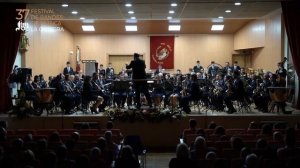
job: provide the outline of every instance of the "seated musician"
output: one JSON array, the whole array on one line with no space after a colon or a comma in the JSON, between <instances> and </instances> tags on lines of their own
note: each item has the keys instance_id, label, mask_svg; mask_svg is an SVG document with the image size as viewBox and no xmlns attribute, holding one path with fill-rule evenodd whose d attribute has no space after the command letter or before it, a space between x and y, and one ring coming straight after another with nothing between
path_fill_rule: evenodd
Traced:
<instances>
[{"instance_id":1,"label":"seated musician","mask_svg":"<svg viewBox=\"0 0 300 168\"><path fill-rule=\"evenodd\" d=\"M161 73L160 72L157 76L152 93L152 97L154 101L154 105L157 107L158 106L160 106L161 101L162 101L165 94L164 88L163 87L164 83L163 74Z\"/></svg>"},{"instance_id":2,"label":"seated musician","mask_svg":"<svg viewBox=\"0 0 300 168\"><path fill-rule=\"evenodd\" d=\"M103 102L103 98L102 97L97 95L97 90L94 90L91 80L91 77L89 76L85 76L84 82L83 85L82 96L83 102L87 101L87 102L91 101L95 101L96 102L92 105L91 110L93 112L98 113L98 109L97 109L101 104Z\"/></svg>"},{"instance_id":3,"label":"seated musician","mask_svg":"<svg viewBox=\"0 0 300 168\"><path fill-rule=\"evenodd\" d=\"M80 103L80 93L76 92L74 86L70 80L68 73L67 75L66 73L65 78L61 83L60 81L60 90L62 93L62 106L65 110L65 114L71 114L73 113L73 109L74 107L79 105Z\"/></svg>"},{"instance_id":4,"label":"seated musician","mask_svg":"<svg viewBox=\"0 0 300 168\"><path fill-rule=\"evenodd\" d=\"M154 73L154 75L158 75L159 73L163 73L162 65L160 63Z\"/></svg>"},{"instance_id":5,"label":"seated musician","mask_svg":"<svg viewBox=\"0 0 300 168\"><path fill-rule=\"evenodd\" d=\"M48 86L48 85L44 78L43 74L41 74L39 75L40 83L40 87L43 88L47 88Z\"/></svg>"},{"instance_id":6,"label":"seated musician","mask_svg":"<svg viewBox=\"0 0 300 168\"><path fill-rule=\"evenodd\" d=\"M33 85L34 89L40 89L41 88L40 83L40 79L38 75L36 75L35 74L34 79L32 83L32 87Z\"/></svg>"},{"instance_id":7,"label":"seated musician","mask_svg":"<svg viewBox=\"0 0 300 168\"><path fill-rule=\"evenodd\" d=\"M171 76L166 75L164 83L164 108L169 105L170 105L170 100L169 102L171 94L173 93L174 87L173 85L174 77L169 77Z\"/></svg>"},{"instance_id":8,"label":"seated musician","mask_svg":"<svg viewBox=\"0 0 300 168\"><path fill-rule=\"evenodd\" d=\"M253 101L256 106L257 109L263 112L268 112L268 106L270 99L268 91L268 87L272 86L271 85L271 83L269 79L269 75L267 74L265 74L263 80L256 80L256 85L254 90L253 88L253 93L252 97Z\"/></svg>"},{"instance_id":9,"label":"seated musician","mask_svg":"<svg viewBox=\"0 0 300 168\"><path fill-rule=\"evenodd\" d=\"M102 90L103 82L102 80L99 80L99 76L98 73L93 73L92 79L91 83L92 81L93 89L96 90L97 90L97 95L102 97L104 99L103 103L99 106L99 111L102 112L103 112L109 101L109 96L105 94Z\"/></svg>"},{"instance_id":10,"label":"seated musician","mask_svg":"<svg viewBox=\"0 0 300 168\"><path fill-rule=\"evenodd\" d=\"M120 81L125 81L125 74L124 74L121 72L120 71L119 77L115 79L114 83L113 81L112 91L111 89L113 96L113 102L114 106L116 104L118 108L123 108L125 104L127 95L127 89L129 89L122 86L123 85L128 84L129 86L129 83L128 82L124 83L118 83L119 81L122 82Z\"/></svg>"},{"instance_id":11,"label":"seated musician","mask_svg":"<svg viewBox=\"0 0 300 168\"><path fill-rule=\"evenodd\" d=\"M233 67L232 67L234 72L235 71L241 72L240 71L241 69L239 65L238 66L238 61L234 61Z\"/></svg>"},{"instance_id":12,"label":"seated musician","mask_svg":"<svg viewBox=\"0 0 300 168\"><path fill-rule=\"evenodd\" d=\"M27 75L26 77L26 81L25 82L21 84L21 91L22 89L25 93L25 98L26 100L35 101L36 99L36 95L34 89L35 89L33 85L32 86L31 75Z\"/></svg>"},{"instance_id":13,"label":"seated musician","mask_svg":"<svg viewBox=\"0 0 300 168\"><path fill-rule=\"evenodd\" d=\"M223 99L224 94L225 90L225 84L224 80L223 75L222 73L218 73L216 76L215 80L213 82L213 87L214 87L210 96L212 105L212 109L214 109L218 111L222 111L224 110Z\"/></svg>"},{"instance_id":14,"label":"seated musician","mask_svg":"<svg viewBox=\"0 0 300 168\"><path fill-rule=\"evenodd\" d=\"M229 76L226 77L226 81L227 85L226 90L227 88L226 93L224 97L224 101L228 109L228 113L230 114L236 112L236 110L233 106L232 101L235 100L241 101L244 102L245 94L244 85L242 81L239 76L239 71L234 71L234 75L233 79Z\"/></svg>"},{"instance_id":15,"label":"seated musician","mask_svg":"<svg viewBox=\"0 0 300 168\"><path fill-rule=\"evenodd\" d=\"M75 86L76 90L80 91L81 93L83 89L83 85L84 81L80 78L79 74L75 74L73 82Z\"/></svg>"},{"instance_id":16,"label":"seated musician","mask_svg":"<svg viewBox=\"0 0 300 168\"><path fill-rule=\"evenodd\" d=\"M277 64L278 68L276 71L276 73L278 77L277 79L279 87L280 86L285 87L286 83L287 70L285 69L282 63L283 62L280 62Z\"/></svg>"},{"instance_id":17,"label":"seated musician","mask_svg":"<svg viewBox=\"0 0 300 168\"><path fill-rule=\"evenodd\" d=\"M182 82L183 80L182 75L177 75L174 80L174 84L172 93L171 94L169 99L170 101L170 103L169 103L172 107L173 108L177 107L178 106L181 93L182 89ZM165 103L166 105L168 104L166 103ZM170 84L172 84L171 82Z\"/></svg>"},{"instance_id":18,"label":"seated musician","mask_svg":"<svg viewBox=\"0 0 300 168\"><path fill-rule=\"evenodd\" d=\"M197 77L196 74L192 74L194 75L191 75L191 81L189 85L185 88L183 88L180 101L180 105L186 113L190 113L191 111L190 106L189 108L189 103L190 101L194 101L197 104L201 97L201 93L199 85L197 81Z\"/></svg>"},{"instance_id":19,"label":"seated musician","mask_svg":"<svg viewBox=\"0 0 300 168\"><path fill-rule=\"evenodd\" d=\"M127 100L127 105L128 107L134 105L132 104L136 104L132 101L134 101L134 97L135 93L134 92L133 83L131 82L129 82L129 87L127 91L127 98L126 102Z\"/></svg>"}]
</instances>

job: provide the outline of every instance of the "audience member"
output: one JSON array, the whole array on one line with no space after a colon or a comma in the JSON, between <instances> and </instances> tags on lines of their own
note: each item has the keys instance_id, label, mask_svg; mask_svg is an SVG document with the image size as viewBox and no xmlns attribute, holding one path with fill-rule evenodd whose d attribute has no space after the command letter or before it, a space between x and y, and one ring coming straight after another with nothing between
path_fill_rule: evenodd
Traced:
<instances>
[{"instance_id":1,"label":"audience member","mask_svg":"<svg viewBox=\"0 0 300 168\"><path fill-rule=\"evenodd\" d=\"M192 168L196 167L196 165L194 161L189 158L190 154L188 147L185 143L181 143L177 145L176 152L176 158L172 158L169 163L169 168Z\"/></svg>"},{"instance_id":2,"label":"audience member","mask_svg":"<svg viewBox=\"0 0 300 168\"><path fill-rule=\"evenodd\" d=\"M244 166L246 168L257 168L258 166L259 161L256 155L252 153L252 154L247 155Z\"/></svg>"},{"instance_id":3,"label":"audience member","mask_svg":"<svg viewBox=\"0 0 300 168\"><path fill-rule=\"evenodd\" d=\"M120 152L120 157L116 160L115 164L115 168L138 168L140 167L139 163L137 159L133 153L133 149L128 145L124 145Z\"/></svg>"},{"instance_id":4,"label":"audience member","mask_svg":"<svg viewBox=\"0 0 300 168\"><path fill-rule=\"evenodd\" d=\"M102 157L100 156L102 155L101 150L97 147L93 147L90 151L89 160L90 158L90 168L104 168L105 166L105 164Z\"/></svg>"}]
</instances>

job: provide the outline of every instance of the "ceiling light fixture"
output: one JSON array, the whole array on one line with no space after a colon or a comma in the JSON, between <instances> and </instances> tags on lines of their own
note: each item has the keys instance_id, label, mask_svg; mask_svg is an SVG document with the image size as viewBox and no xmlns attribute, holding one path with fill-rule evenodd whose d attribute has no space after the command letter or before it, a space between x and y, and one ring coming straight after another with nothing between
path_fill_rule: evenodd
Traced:
<instances>
[{"instance_id":1,"label":"ceiling light fixture","mask_svg":"<svg viewBox=\"0 0 300 168\"><path fill-rule=\"evenodd\" d=\"M137 18L133 16L134 17L132 17L129 19L135 20Z\"/></svg>"},{"instance_id":2,"label":"ceiling light fixture","mask_svg":"<svg viewBox=\"0 0 300 168\"><path fill-rule=\"evenodd\" d=\"M137 26L135 25L125 25L125 30L128 31L137 31Z\"/></svg>"},{"instance_id":3,"label":"ceiling light fixture","mask_svg":"<svg viewBox=\"0 0 300 168\"><path fill-rule=\"evenodd\" d=\"M68 7L68 4L63 4L60 6L64 7Z\"/></svg>"},{"instance_id":4,"label":"ceiling light fixture","mask_svg":"<svg viewBox=\"0 0 300 168\"><path fill-rule=\"evenodd\" d=\"M222 31L224 29L224 25L212 25L211 30L214 31Z\"/></svg>"},{"instance_id":5,"label":"ceiling light fixture","mask_svg":"<svg viewBox=\"0 0 300 168\"><path fill-rule=\"evenodd\" d=\"M173 18L170 16L168 16L167 19L170 20Z\"/></svg>"},{"instance_id":6,"label":"ceiling light fixture","mask_svg":"<svg viewBox=\"0 0 300 168\"><path fill-rule=\"evenodd\" d=\"M80 20L85 20L85 17L80 17Z\"/></svg>"},{"instance_id":7,"label":"ceiling light fixture","mask_svg":"<svg viewBox=\"0 0 300 168\"><path fill-rule=\"evenodd\" d=\"M177 3L171 3L172 8L173 7L176 7L177 5Z\"/></svg>"},{"instance_id":8,"label":"ceiling light fixture","mask_svg":"<svg viewBox=\"0 0 300 168\"><path fill-rule=\"evenodd\" d=\"M128 11L129 14L134 14L134 11Z\"/></svg>"},{"instance_id":9,"label":"ceiling light fixture","mask_svg":"<svg viewBox=\"0 0 300 168\"><path fill-rule=\"evenodd\" d=\"M75 15L78 14L78 13L79 12L75 11L70 12Z\"/></svg>"},{"instance_id":10,"label":"ceiling light fixture","mask_svg":"<svg viewBox=\"0 0 300 168\"><path fill-rule=\"evenodd\" d=\"M172 10L168 12L171 14L174 14L176 12Z\"/></svg>"},{"instance_id":11,"label":"ceiling light fixture","mask_svg":"<svg viewBox=\"0 0 300 168\"><path fill-rule=\"evenodd\" d=\"M222 16L217 17L220 19L221 19L225 18Z\"/></svg>"},{"instance_id":12,"label":"ceiling light fixture","mask_svg":"<svg viewBox=\"0 0 300 168\"><path fill-rule=\"evenodd\" d=\"M241 4L241 2L235 2L234 5L236 6L240 6Z\"/></svg>"},{"instance_id":13,"label":"ceiling light fixture","mask_svg":"<svg viewBox=\"0 0 300 168\"><path fill-rule=\"evenodd\" d=\"M171 31L180 31L181 27L180 25L169 25L169 26L168 30Z\"/></svg>"},{"instance_id":14,"label":"ceiling light fixture","mask_svg":"<svg viewBox=\"0 0 300 168\"><path fill-rule=\"evenodd\" d=\"M231 13L231 10L227 10L224 12L228 13Z\"/></svg>"},{"instance_id":15,"label":"ceiling light fixture","mask_svg":"<svg viewBox=\"0 0 300 168\"><path fill-rule=\"evenodd\" d=\"M128 3L124 5L127 7L131 7L133 5L129 3Z\"/></svg>"},{"instance_id":16,"label":"ceiling light fixture","mask_svg":"<svg viewBox=\"0 0 300 168\"><path fill-rule=\"evenodd\" d=\"M82 25L82 30L85 31L95 31L95 29L93 25Z\"/></svg>"}]
</instances>

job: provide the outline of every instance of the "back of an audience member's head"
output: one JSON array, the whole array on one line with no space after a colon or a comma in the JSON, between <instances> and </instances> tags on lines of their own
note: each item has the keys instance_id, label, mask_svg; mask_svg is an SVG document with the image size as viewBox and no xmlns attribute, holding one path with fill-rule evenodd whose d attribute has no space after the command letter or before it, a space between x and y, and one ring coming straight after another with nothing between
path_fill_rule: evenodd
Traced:
<instances>
[{"instance_id":1,"label":"back of an audience member's head","mask_svg":"<svg viewBox=\"0 0 300 168\"><path fill-rule=\"evenodd\" d=\"M112 140L112 132L110 131L106 131L104 135L106 142L111 142Z\"/></svg>"},{"instance_id":2,"label":"back of an audience member's head","mask_svg":"<svg viewBox=\"0 0 300 168\"><path fill-rule=\"evenodd\" d=\"M244 146L241 150L240 154L240 158L243 160L245 160L247 155L251 154L251 150L249 148L245 147Z\"/></svg>"},{"instance_id":3,"label":"back of an audience member's head","mask_svg":"<svg viewBox=\"0 0 300 168\"><path fill-rule=\"evenodd\" d=\"M61 145L57 147L56 152L56 153L58 160L64 160L66 158L67 154L67 149L65 145Z\"/></svg>"},{"instance_id":4,"label":"back of an audience member's head","mask_svg":"<svg viewBox=\"0 0 300 168\"><path fill-rule=\"evenodd\" d=\"M216 124L214 121L211 121L208 126L208 129L215 129L217 125Z\"/></svg>"},{"instance_id":5,"label":"back of an audience member's head","mask_svg":"<svg viewBox=\"0 0 300 168\"><path fill-rule=\"evenodd\" d=\"M113 129L113 122L112 121L108 121L106 125L106 129L110 130Z\"/></svg>"},{"instance_id":6,"label":"back of an audience member's head","mask_svg":"<svg viewBox=\"0 0 300 168\"><path fill-rule=\"evenodd\" d=\"M223 136L220 136L219 140L222 141L229 141L230 139L230 137L226 135L221 135Z\"/></svg>"},{"instance_id":7,"label":"back of an audience member's head","mask_svg":"<svg viewBox=\"0 0 300 168\"><path fill-rule=\"evenodd\" d=\"M75 168L84 168L89 167L89 157L85 154L81 154L76 160Z\"/></svg>"},{"instance_id":8,"label":"back of an audience member's head","mask_svg":"<svg viewBox=\"0 0 300 168\"><path fill-rule=\"evenodd\" d=\"M40 139L37 141L37 149L43 151L47 149L48 143L47 145L47 140L44 138Z\"/></svg>"},{"instance_id":9,"label":"back of an audience member's head","mask_svg":"<svg viewBox=\"0 0 300 168\"><path fill-rule=\"evenodd\" d=\"M258 157L254 154L253 153L248 155L247 156L245 162L245 167L248 168L257 168L258 166Z\"/></svg>"},{"instance_id":10,"label":"back of an audience member's head","mask_svg":"<svg viewBox=\"0 0 300 168\"><path fill-rule=\"evenodd\" d=\"M4 141L7 139L6 135L7 137L7 132L5 128L4 127L0 127L0 141Z\"/></svg>"},{"instance_id":11,"label":"back of an audience member's head","mask_svg":"<svg viewBox=\"0 0 300 168\"><path fill-rule=\"evenodd\" d=\"M56 168L57 166L57 158L56 153L52 152L49 152L46 154L44 166L47 168Z\"/></svg>"},{"instance_id":12,"label":"back of an audience member's head","mask_svg":"<svg viewBox=\"0 0 300 168\"><path fill-rule=\"evenodd\" d=\"M102 150L106 148L106 141L104 137L100 137L99 139L98 137L97 143L97 147L101 149Z\"/></svg>"},{"instance_id":13,"label":"back of an audience member's head","mask_svg":"<svg viewBox=\"0 0 300 168\"><path fill-rule=\"evenodd\" d=\"M216 135L221 135L219 136L224 135L225 135L225 128L222 126L217 126L214 131L215 136Z\"/></svg>"},{"instance_id":14,"label":"back of an audience member's head","mask_svg":"<svg viewBox=\"0 0 300 168\"><path fill-rule=\"evenodd\" d=\"M283 141L284 139L284 137L282 133L278 131L275 131L273 134L273 140L276 141Z\"/></svg>"},{"instance_id":15,"label":"back of an audience member's head","mask_svg":"<svg viewBox=\"0 0 300 168\"><path fill-rule=\"evenodd\" d=\"M65 144L66 147L68 151L72 151L75 147L75 141L72 139L70 139L66 141Z\"/></svg>"},{"instance_id":16,"label":"back of an audience member's head","mask_svg":"<svg viewBox=\"0 0 300 168\"><path fill-rule=\"evenodd\" d=\"M261 134L266 135L272 135L272 126L269 124L265 124L262 126L262 130Z\"/></svg>"},{"instance_id":17,"label":"back of an audience member's head","mask_svg":"<svg viewBox=\"0 0 300 168\"><path fill-rule=\"evenodd\" d=\"M7 129L7 124L8 126L7 121L2 121L4 120L0 121L0 128L3 127L1 128Z\"/></svg>"},{"instance_id":18,"label":"back of an audience member's head","mask_svg":"<svg viewBox=\"0 0 300 168\"><path fill-rule=\"evenodd\" d=\"M13 149L18 150L22 150L24 145L24 143L22 139L20 138L16 138L18 139L13 140L11 146L12 144Z\"/></svg>"},{"instance_id":19,"label":"back of an audience member's head","mask_svg":"<svg viewBox=\"0 0 300 168\"><path fill-rule=\"evenodd\" d=\"M254 121L253 121L249 123L249 125L248 129L258 129L259 128L257 123Z\"/></svg>"},{"instance_id":20,"label":"back of an audience member's head","mask_svg":"<svg viewBox=\"0 0 300 168\"><path fill-rule=\"evenodd\" d=\"M94 160L100 157L101 155L101 151L98 147L95 147L91 148L89 155L90 153L90 159L93 160Z\"/></svg>"},{"instance_id":21,"label":"back of an audience member's head","mask_svg":"<svg viewBox=\"0 0 300 168\"><path fill-rule=\"evenodd\" d=\"M197 123L198 122L194 119L190 119L189 121L189 125L190 129L196 129Z\"/></svg>"},{"instance_id":22,"label":"back of an audience member's head","mask_svg":"<svg viewBox=\"0 0 300 168\"><path fill-rule=\"evenodd\" d=\"M177 145L176 152L176 157L182 159L190 158L189 157L189 151L188 147L185 143L181 143Z\"/></svg>"},{"instance_id":23,"label":"back of an audience member's head","mask_svg":"<svg viewBox=\"0 0 300 168\"><path fill-rule=\"evenodd\" d=\"M60 137L59 133L55 131L56 132L53 132L50 136L48 141L51 142L59 142L61 140Z\"/></svg>"},{"instance_id":24,"label":"back of an audience member's head","mask_svg":"<svg viewBox=\"0 0 300 168\"><path fill-rule=\"evenodd\" d=\"M217 157L216 153L212 151L209 152L208 151L205 157L205 159L211 159L209 160L213 159L216 159Z\"/></svg>"},{"instance_id":25,"label":"back of an audience member's head","mask_svg":"<svg viewBox=\"0 0 300 168\"><path fill-rule=\"evenodd\" d=\"M120 152L120 158L125 159L135 158L134 157L133 150L131 146L127 145L124 145Z\"/></svg>"},{"instance_id":26,"label":"back of an audience member's head","mask_svg":"<svg viewBox=\"0 0 300 168\"><path fill-rule=\"evenodd\" d=\"M196 134L199 136L201 136L205 138L205 132L203 128L201 128L197 130Z\"/></svg>"},{"instance_id":27,"label":"back of an audience member's head","mask_svg":"<svg viewBox=\"0 0 300 168\"><path fill-rule=\"evenodd\" d=\"M197 149L195 150L199 149L206 148L206 140L201 136L197 136L194 143L194 149Z\"/></svg>"},{"instance_id":28,"label":"back of an audience member's head","mask_svg":"<svg viewBox=\"0 0 300 168\"><path fill-rule=\"evenodd\" d=\"M268 146L268 144L266 140L264 139L258 139L256 143L256 148L259 149L266 149Z\"/></svg>"},{"instance_id":29,"label":"back of an audience member's head","mask_svg":"<svg viewBox=\"0 0 300 168\"><path fill-rule=\"evenodd\" d=\"M244 144L243 140L239 137L231 137L230 142L231 140L231 147L232 149L240 151L245 145Z\"/></svg>"},{"instance_id":30,"label":"back of an audience member's head","mask_svg":"<svg viewBox=\"0 0 300 168\"><path fill-rule=\"evenodd\" d=\"M30 132L29 134L26 134L23 139L23 140L25 143L28 142L33 141L33 136Z\"/></svg>"},{"instance_id":31,"label":"back of an audience member's head","mask_svg":"<svg viewBox=\"0 0 300 168\"><path fill-rule=\"evenodd\" d=\"M25 165L36 167L35 166L37 162L36 163L36 158L33 151L32 151L28 149L23 151L23 155L22 159L24 159L20 162L23 162L24 166Z\"/></svg>"},{"instance_id":32,"label":"back of an audience member's head","mask_svg":"<svg viewBox=\"0 0 300 168\"><path fill-rule=\"evenodd\" d=\"M75 141L76 142L78 142L80 138L80 133L76 131L71 134L71 139Z\"/></svg>"},{"instance_id":33,"label":"back of an audience member's head","mask_svg":"<svg viewBox=\"0 0 300 168\"><path fill-rule=\"evenodd\" d=\"M287 147L291 148L295 147L296 139L295 135L295 131L294 128L289 128L286 133L285 140L285 144L286 142Z\"/></svg>"}]
</instances>

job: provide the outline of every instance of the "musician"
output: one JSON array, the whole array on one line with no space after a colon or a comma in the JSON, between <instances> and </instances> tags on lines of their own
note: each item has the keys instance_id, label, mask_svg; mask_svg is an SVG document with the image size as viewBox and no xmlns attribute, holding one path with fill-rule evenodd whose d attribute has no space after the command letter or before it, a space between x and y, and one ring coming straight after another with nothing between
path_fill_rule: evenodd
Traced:
<instances>
[{"instance_id":1,"label":"musician","mask_svg":"<svg viewBox=\"0 0 300 168\"><path fill-rule=\"evenodd\" d=\"M156 81L154 83L154 87L152 93L152 97L154 101L155 106L159 106L161 102L161 99L162 101L165 94L164 85L163 73L159 73L156 78Z\"/></svg>"},{"instance_id":2,"label":"musician","mask_svg":"<svg viewBox=\"0 0 300 168\"><path fill-rule=\"evenodd\" d=\"M21 91L22 89L25 93L25 99L27 100L34 101L36 98L36 96L33 85L32 84L31 75L27 75L26 77L26 81L25 82L21 84Z\"/></svg>"},{"instance_id":3,"label":"musician","mask_svg":"<svg viewBox=\"0 0 300 168\"><path fill-rule=\"evenodd\" d=\"M222 111L224 110L223 99L225 91L225 85L224 78L222 73L218 73L216 76L216 77L212 84L213 84L214 89L213 87L212 93L210 93L211 102L212 106L212 109L214 109L218 111Z\"/></svg>"},{"instance_id":4,"label":"musician","mask_svg":"<svg viewBox=\"0 0 300 168\"><path fill-rule=\"evenodd\" d=\"M256 106L257 109L263 112L268 112L268 106L270 99L268 88L269 87L271 86L271 83L269 79L269 75L267 74L265 74L263 80L261 80L257 79L256 83L256 87L253 91L253 95L252 97L253 101Z\"/></svg>"},{"instance_id":5,"label":"musician","mask_svg":"<svg viewBox=\"0 0 300 168\"><path fill-rule=\"evenodd\" d=\"M241 69L239 65L238 66L238 61L234 61L233 67L233 71L238 71L239 73Z\"/></svg>"},{"instance_id":6,"label":"musician","mask_svg":"<svg viewBox=\"0 0 300 168\"><path fill-rule=\"evenodd\" d=\"M74 81L73 82L75 86L76 90L80 91L81 93L83 89L83 83L84 83L82 79L80 78L79 74L75 74Z\"/></svg>"},{"instance_id":7,"label":"musician","mask_svg":"<svg viewBox=\"0 0 300 168\"><path fill-rule=\"evenodd\" d=\"M195 73L202 72L200 71L204 68L200 65L200 61L198 59L196 63L196 64L193 68L193 70Z\"/></svg>"},{"instance_id":8,"label":"musician","mask_svg":"<svg viewBox=\"0 0 300 168\"><path fill-rule=\"evenodd\" d=\"M68 61L66 64L68 65L64 68L63 73L64 75L68 75L66 74L70 75L74 74L74 71L72 67L71 66L70 62Z\"/></svg>"},{"instance_id":9,"label":"musician","mask_svg":"<svg viewBox=\"0 0 300 168\"><path fill-rule=\"evenodd\" d=\"M43 88L47 88L48 86L48 85L44 78L43 74L41 74L39 75L40 87Z\"/></svg>"},{"instance_id":10,"label":"musician","mask_svg":"<svg viewBox=\"0 0 300 168\"><path fill-rule=\"evenodd\" d=\"M199 85L197 81L197 77L196 74L192 74L191 77L191 81L187 87L184 86L182 91L181 92L180 105L186 113L190 113L191 111L190 106L189 108L189 103L190 101L194 101L197 104L201 97L201 93Z\"/></svg>"},{"instance_id":11,"label":"musician","mask_svg":"<svg viewBox=\"0 0 300 168\"><path fill-rule=\"evenodd\" d=\"M211 61L211 64L208 69L208 74L210 79L216 78L215 77L219 70L219 68L214 61Z\"/></svg>"},{"instance_id":12,"label":"musician","mask_svg":"<svg viewBox=\"0 0 300 168\"><path fill-rule=\"evenodd\" d=\"M233 70L233 68L231 67L229 62L225 62L225 66L223 68L223 74L227 75L231 75L231 74Z\"/></svg>"},{"instance_id":13,"label":"musician","mask_svg":"<svg viewBox=\"0 0 300 168\"><path fill-rule=\"evenodd\" d=\"M114 69L112 65L112 63L109 63L107 68L106 69L106 78L109 79L113 79L115 73Z\"/></svg>"},{"instance_id":14,"label":"musician","mask_svg":"<svg viewBox=\"0 0 300 168\"><path fill-rule=\"evenodd\" d=\"M170 75L170 77L166 75L166 77L164 83L164 88L163 86L165 95L164 100L164 108L168 105L170 105L170 97L174 92L175 88L174 87L174 77L171 77Z\"/></svg>"},{"instance_id":15,"label":"musician","mask_svg":"<svg viewBox=\"0 0 300 168\"><path fill-rule=\"evenodd\" d=\"M73 86L74 86L70 79L68 74L66 74L64 80L60 82L60 90L62 93L62 106L65 110L65 114L72 114L73 112L73 110L72 109L80 104L80 93L79 93L75 91Z\"/></svg>"},{"instance_id":16,"label":"musician","mask_svg":"<svg viewBox=\"0 0 300 168\"><path fill-rule=\"evenodd\" d=\"M105 76L106 74L106 72L103 66L103 64L100 64L100 66L98 70L99 74L100 75Z\"/></svg>"},{"instance_id":17,"label":"musician","mask_svg":"<svg viewBox=\"0 0 300 168\"><path fill-rule=\"evenodd\" d=\"M84 82L83 84L82 97L83 101L94 101L96 102L92 105L91 110L93 112L98 113L97 107L98 108L100 106L103 101L103 99L102 97L97 95L97 90L94 90L93 85L91 81L91 77L89 76L85 76Z\"/></svg>"},{"instance_id":18,"label":"musician","mask_svg":"<svg viewBox=\"0 0 300 168\"><path fill-rule=\"evenodd\" d=\"M158 75L159 73L163 73L162 65L160 63L154 73L154 75Z\"/></svg>"},{"instance_id":19,"label":"musician","mask_svg":"<svg viewBox=\"0 0 300 168\"><path fill-rule=\"evenodd\" d=\"M277 64L278 68L276 71L276 73L278 77L277 82L278 80L279 85L284 87L286 83L287 70L285 69L282 62L280 62Z\"/></svg>"},{"instance_id":20,"label":"musician","mask_svg":"<svg viewBox=\"0 0 300 168\"><path fill-rule=\"evenodd\" d=\"M93 88L93 90L97 90L97 95L102 97L104 99L102 103L99 107L99 112L101 112L105 111L105 108L108 104L110 98L109 95L105 94L102 90L104 89L103 86L103 81L101 80L99 80L99 76L97 72L93 73L92 77L92 81L91 81Z\"/></svg>"},{"instance_id":21,"label":"musician","mask_svg":"<svg viewBox=\"0 0 300 168\"><path fill-rule=\"evenodd\" d=\"M36 75L35 74L34 79L32 83L32 87L33 85L34 89L40 89L41 88L40 83L40 79L38 75Z\"/></svg>"},{"instance_id":22,"label":"musician","mask_svg":"<svg viewBox=\"0 0 300 168\"><path fill-rule=\"evenodd\" d=\"M133 82L135 89L136 97L135 95L135 100L138 110L141 106L140 97L140 92L144 93L144 96L145 94L147 100L150 107L151 109L152 105L152 102L148 89L146 78L146 74L145 70L146 66L144 61L139 58L139 54L135 53L134 54L134 60L131 61L129 65L126 65L126 69L128 69L132 68L132 76ZM139 80L145 80L143 81L137 81Z\"/></svg>"}]
</instances>

